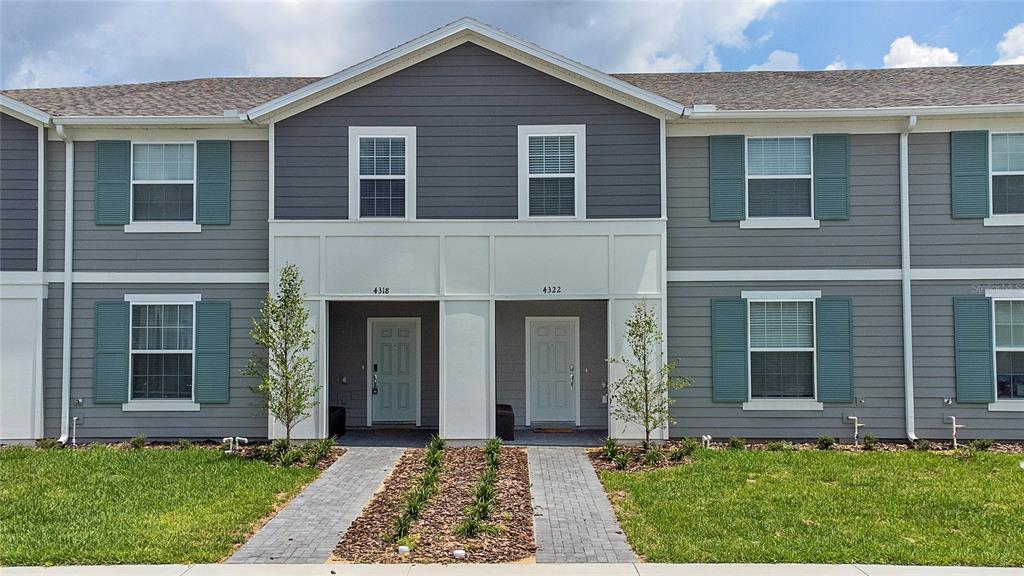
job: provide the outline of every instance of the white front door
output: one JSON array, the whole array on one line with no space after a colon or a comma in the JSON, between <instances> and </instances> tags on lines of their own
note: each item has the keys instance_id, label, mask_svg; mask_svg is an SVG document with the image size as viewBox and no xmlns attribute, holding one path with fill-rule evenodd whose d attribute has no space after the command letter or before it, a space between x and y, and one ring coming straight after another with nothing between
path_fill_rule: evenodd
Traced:
<instances>
[{"instance_id":1,"label":"white front door","mask_svg":"<svg viewBox=\"0 0 1024 576\"><path fill-rule=\"evenodd\" d=\"M578 318L527 318L527 362L529 409L529 422L577 422L578 361Z\"/></svg>"},{"instance_id":2,"label":"white front door","mask_svg":"<svg viewBox=\"0 0 1024 576\"><path fill-rule=\"evenodd\" d=\"M370 319L370 354L368 369L370 401L373 423L417 423L419 385L419 318L403 318L398 319Z\"/></svg>"}]
</instances>

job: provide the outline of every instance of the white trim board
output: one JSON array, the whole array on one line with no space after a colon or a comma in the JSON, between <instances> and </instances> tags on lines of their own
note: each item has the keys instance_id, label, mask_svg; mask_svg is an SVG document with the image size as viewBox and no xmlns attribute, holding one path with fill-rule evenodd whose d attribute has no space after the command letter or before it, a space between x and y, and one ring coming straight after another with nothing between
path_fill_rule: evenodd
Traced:
<instances>
[{"instance_id":1,"label":"white trim board","mask_svg":"<svg viewBox=\"0 0 1024 576\"><path fill-rule=\"evenodd\" d=\"M74 272L72 276L72 283L133 284L139 283L146 284L154 283L168 284L269 284L270 273L258 272ZM63 272L46 272L45 281L49 283L61 283L65 280Z\"/></svg>"},{"instance_id":2,"label":"white trim board","mask_svg":"<svg viewBox=\"0 0 1024 576\"><path fill-rule=\"evenodd\" d=\"M564 57L471 18L463 18L318 81L248 110L243 116L255 122L272 117L276 120L312 107L328 99L333 98L466 42L472 41L521 63L542 70L570 83L595 92L647 114L678 118L685 108L679 103L639 88L607 74Z\"/></svg>"},{"instance_id":3,"label":"white trim board","mask_svg":"<svg viewBox=\"0 0 1024 576\"><path fill-rule=\"evenodd\" d=\"M668 282L737 282L748 281L752 282L763 281L795 282L860 281L899 281L902 273L898 267L890 269L803 269L799 270L787 269L709 270L668 270L667 275Z\"/></svg>"},{"instance_id":4,"label":"white trim board","mask_svg":"<svg viewBox=\"0 0 1024 576\"><path fill-rule=\"evenodd\" d=\"M51 119L50 115L38 109L23 103L9 96L0 94L0 110L4 113L37 126L43 126L48 125Z\"/></svg>"}]
</instances>

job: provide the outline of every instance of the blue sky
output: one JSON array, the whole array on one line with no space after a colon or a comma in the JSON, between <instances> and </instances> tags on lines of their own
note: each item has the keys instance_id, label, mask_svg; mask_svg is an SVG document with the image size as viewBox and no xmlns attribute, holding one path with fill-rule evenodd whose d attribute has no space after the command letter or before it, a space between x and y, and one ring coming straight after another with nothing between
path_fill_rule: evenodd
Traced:
<instances>
[{"instance_id":1,"label":"blue sky","mask_svg":"<svg viewBox=\"0 0 1024 576\"><path fill-rule=\"evenodd\" d=\"M874 68L888 66L970 65L1024 62L1024 2L789 2L774 0L739 2L494 2L318 2L306 0L255 3L238 1L61 2L0 0L0 86L10 88L108 84L216 76L329 74L460 17L472 16L608 72L774 69Z\"/></svg>"}]
</instances>

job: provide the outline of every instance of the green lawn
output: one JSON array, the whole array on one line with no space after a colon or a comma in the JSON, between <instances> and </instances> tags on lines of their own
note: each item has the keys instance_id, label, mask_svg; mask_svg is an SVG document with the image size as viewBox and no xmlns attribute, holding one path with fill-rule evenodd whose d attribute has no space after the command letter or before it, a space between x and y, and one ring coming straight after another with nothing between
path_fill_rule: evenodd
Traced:
<instances>
[{"instance_id":1,"label":"green lawn","mask_svg":"<svg viewBox=\"0 0 1024 576\"><path fill-rule=\"evenodd\" d=\"M96 447L82 450L42 450L18 448L0 449L0 565L163 563L216 562L231 552L233 545L242 541L253 523L269 514L278 500L291 496L318 474L310 468L273 468L262 462L240 459L213 449L161 450L153 449L131 450Z\"/></svg>"},{"instance_id":2,"label":"green lawn","mask_svg":"<svg viewBox=\"0 0 1024 576\"><path fill-rule=\"evenodd\" d=\"M641 473L603 472L602 481L619 510L619 517L634 549L650 562L739 562L870 563L936 565L1024 565L1024 471L1018 465L1023 457L982 452L963 460L937 453L912 452L886 453L700 451L693 464Z\"/></svg>"}]
</instances>

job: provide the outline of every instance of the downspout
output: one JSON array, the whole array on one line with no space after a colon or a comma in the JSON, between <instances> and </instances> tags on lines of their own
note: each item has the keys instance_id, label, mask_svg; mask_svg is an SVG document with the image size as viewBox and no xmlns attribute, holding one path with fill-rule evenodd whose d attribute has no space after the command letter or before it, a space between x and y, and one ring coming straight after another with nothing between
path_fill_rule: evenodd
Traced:
<instances>
[{"instance_id":1,"label":"downspout","mask_svg":"<svg viewBox=\"0 0 1024 576\"><path fill-rule=\"evenodd\" d=\"M906 438L911 441L917 440L915 429L914 385L913 360L911 273L909 193L909 134L916 127L917 115L910 115L906 127L900 134L899 144L900 148L900 216L901 250L902 314L905 410Z\"/></svg>"},{"instance_id":2,"label":"downspout","mask_svg":"<svg viewBox=\"0 0 1024 576\"><path fill-rule=\"evenodd\" d=\"M74 144L70 136L66 134L62 124L55 124L56 135L65 143L65 183L64 246L63 303L62 330L62 369L61 392L61 434L58 440L62 445L67 443L69 435L71 391L71 349L72 307L72 287L73 255L72 242L74 218Z\"/></svg>"}]
</instances>

